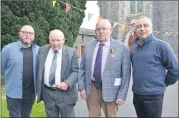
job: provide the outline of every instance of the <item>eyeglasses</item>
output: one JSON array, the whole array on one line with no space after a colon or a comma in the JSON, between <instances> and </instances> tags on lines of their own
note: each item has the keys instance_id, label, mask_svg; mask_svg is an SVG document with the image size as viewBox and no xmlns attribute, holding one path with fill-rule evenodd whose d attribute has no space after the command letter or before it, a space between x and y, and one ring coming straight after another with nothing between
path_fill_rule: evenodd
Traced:
<instances>
[{"instance_id":1,"label":"eyeglasses","mask_svg":"<svg viewBox=\"0 0 179 118\"><path fill-rule=\"evenodd\" d=\"M21 31L19 31L26 35L28 35L28 34L32 36L33 35L35 34L33 32Z\"/></svg>"},{"instance_id":2,"label":"eyeglasses","mask_svg":"<svg viewBox=\"0 0 179 118\"><path fill-rule=\"evenodd\" d=\"M50 39L50 42L54 43L57 42L58 42L58 43L62 41L63 40L55 39Z\"/></svg>"},{"instance_id":3,"label":"eyeglasses","mask_svg":"<svg viewBox=\"0 0 179 118\"><path fill-rule=\"evenodd\" d=\"M111 28L106 28L102 27L104 28L97 28L96 31L98 31L98 32L102 30L103 31L105 31Z\"/></svg>"}]
</instances>

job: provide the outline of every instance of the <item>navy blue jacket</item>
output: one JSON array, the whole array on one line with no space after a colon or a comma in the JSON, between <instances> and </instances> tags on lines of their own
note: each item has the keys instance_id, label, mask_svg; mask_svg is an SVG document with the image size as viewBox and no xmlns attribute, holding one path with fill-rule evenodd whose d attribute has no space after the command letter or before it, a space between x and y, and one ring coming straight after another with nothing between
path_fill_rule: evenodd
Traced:
<instances>
[{"instance_id":1,"label":"navy blue jacket","mask_svg":"<svg viewBox=\"0 0 179 118\"><path fill-rule=\"evenodd\" d=\"M132 91L137 94L144 95L150 95L164 93L166 86L174 84L178 79L178 60L174 53L174 52L171 47L168 43L156 38L153 34L150 34L144 41L144 45L139 47L138 42L140 40L136 39L134 42L134 46L131 53L131 59L133 70L133 82Z\"/></svg>"}]
</instances>

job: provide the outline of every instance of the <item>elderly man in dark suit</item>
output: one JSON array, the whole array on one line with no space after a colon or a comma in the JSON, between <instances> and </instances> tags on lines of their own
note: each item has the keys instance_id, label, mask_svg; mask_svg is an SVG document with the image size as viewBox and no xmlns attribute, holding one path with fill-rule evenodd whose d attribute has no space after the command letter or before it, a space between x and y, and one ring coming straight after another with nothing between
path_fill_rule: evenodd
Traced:
<instances>
[{"instance_id":1,"label":"elderly man in dark suit","mask_svg":"<svg viewBox=\"0 0 179 118\"><path fill-rule=\"evenodd\" d=\"M122 104L126 99L127 94L129 85L131 70L131 65L129 53L127 47L119 40L115 40L111 38L111 37L112 30L110 22L106 19L101 19L103 20L98 21L96 27L96 40L92 40L86 43L84 49L84 54L81 63L79 73L78 82L80 94L83 99L87 100L87 104L89 112L89 116L92 117L100 117L101 115L101 107L102 107L107 118L108 117L115 117L117 112L118 107L117 106L118 104Z\"/></svg>"},{"instance_id":2,"label":"elderly man in dark suit","mask_svg":"<svg viewBox=\"0 0 179 118\"><path fill-rule=\"evenodd\" d=\"M50 45L46 45L40 48L39 50L38 59L37 80L37 90L38 98L37 102L44 101L46 110L47 117L74 117L74 106L76 102L78 97L76 85L78 74L79 67L78 62L78 58L77 54L75 50L69 47L63 45L64 43L64 33L57 29L51 31L49 35L49 39Z\"/></svg>"}]
</instances>

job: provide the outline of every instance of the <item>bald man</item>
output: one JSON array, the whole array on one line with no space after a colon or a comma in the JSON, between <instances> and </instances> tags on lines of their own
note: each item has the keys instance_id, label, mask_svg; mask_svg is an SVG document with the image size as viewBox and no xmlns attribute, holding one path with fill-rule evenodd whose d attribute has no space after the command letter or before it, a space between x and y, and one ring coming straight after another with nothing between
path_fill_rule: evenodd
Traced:
<instances>
[{"instance_id":1,"label":"bald man","mask_svg":"<svg viewBox=\"0 0 179 118\"><path fill-rule=\"evenodd\" d=\"M133 81L132 90L134 94L133 97L133 103L138 117L141 118L152 118L161 117L162 113L163 100L164 94L165 91L167 86L174 84L178 79L178 61L171 47L168 43L156 38L152 32L153 32L152 23L151 19L145 16L142 16L136 20L136 30L135 32L138 38L134 41L134 45L131 54L131 58L133 69Z\"/></svg>"},{"instance_id":2,"label":"bald man","mask_svg":"<svg viewBox=\"0 0 179 118\"><path fill-rule=\"evenodd\" d=\"M57 29L50 31L49 38L49 45L42 46L39 50L38 57L37 81L37 90L38 98L37 102L39 102L43 100L45 104L46 113L47 117L75 117L74 110L74 105L76 104L78 96L76 85L78 74L79 67L78 62L78 56L76 50L72 48L68 47L64 45L65 39L63 32Z\"/></svg>"},{"instance_id":3,"label":"bald man","mask_svg":"<svg viewBox=\"0 0 179 118\"><path fill-rule=\"evenodd\" d=\"M34 101L35 101L35 95L36 73L36 69L37 59L38 49L39 47L33 43L34 39L34 34L35 36L34 29L29 25L25 25L20 29L19 34L19 40L16 42L11 43L3 47L2 51L2 55L1 72L5 79L5 85L7 101L7 105L9 112L9 116L12 117L30 117L30 115Z\"/></svg>"},{"instance_id":4,"label":"bald man","mask_svg":"<svg viewBox=\"0 0 179 118\"><path fill-rule=\"evenodd\" d=\"M78 88L80 92L81 98L87 101L87 104L89 112L89 117L101 117L101 106L106 116L107 117L116 117L116 114L118 109L118 105L123 103L126 99L127 94L129 85L130 78L131 68L130 58L127 46L126 46L119 40L114 40L111 36L112 30L110 22L106 19L101 19L103 20L98 21L96 25L96 39L90 41L86 43L84 49L84 54L81 63L79 72L78 83Z\"/></svg>"}]
</instances>

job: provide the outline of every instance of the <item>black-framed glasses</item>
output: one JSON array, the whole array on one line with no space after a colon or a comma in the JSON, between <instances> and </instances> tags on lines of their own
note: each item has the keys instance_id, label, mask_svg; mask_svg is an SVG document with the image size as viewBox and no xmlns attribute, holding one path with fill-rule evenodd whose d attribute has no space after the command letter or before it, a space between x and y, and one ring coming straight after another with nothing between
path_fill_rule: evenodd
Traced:
<instances>
[{"instance_id":1,"label":"black-framed glasses","mask_svg":"<svg viewBox=\"0 0 179 118\"><path fill-rule=\"evenodd\" d=\"M33 32L21 31L19 31L26 35L28 35L28 34L32 36L32 35L36 34Z\"/></svg>"}]
</instances>

